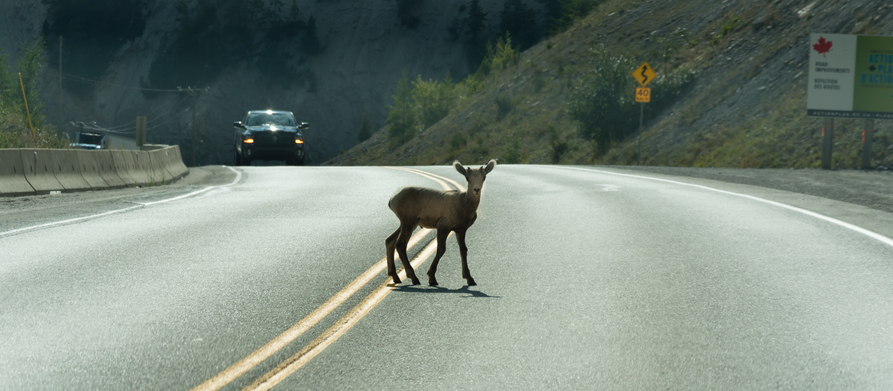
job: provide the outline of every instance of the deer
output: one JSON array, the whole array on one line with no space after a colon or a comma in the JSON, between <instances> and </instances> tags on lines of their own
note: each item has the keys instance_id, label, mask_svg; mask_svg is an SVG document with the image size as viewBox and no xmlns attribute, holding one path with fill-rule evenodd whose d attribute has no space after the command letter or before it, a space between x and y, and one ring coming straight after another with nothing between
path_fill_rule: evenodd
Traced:
<instances>
[{"instance_id":1,"label":"deer","mask_svg":"<svg viewBox=\"0 0 893 391\"><path fill-rule=\"evenodd\" d=\"M445 252L446 240L450 232L455 232L461 255L462 278L466 280L468 286L477 285L470 273L467 262L467 249L465 238L467 229L473 225L477 218L477 209L480 203L483 184L487 176L496 166L496 160L490 160L486 165L476 169L464 167L458 160L453 163L453 167L467 179L467 191L453 190L445 191L422 187L403 187L389 201L388 205L400 221L400 226L385 240L387 255L387 274L392 278L395 285L402 283L395 269L394 254L395 248L408 277L414 286L420 284L407 255L407 244L416 226L437 230L437 244L435 256L427 273L429 286L438 286L435 275L439 261Z\"/></svg>"}]
</instances>

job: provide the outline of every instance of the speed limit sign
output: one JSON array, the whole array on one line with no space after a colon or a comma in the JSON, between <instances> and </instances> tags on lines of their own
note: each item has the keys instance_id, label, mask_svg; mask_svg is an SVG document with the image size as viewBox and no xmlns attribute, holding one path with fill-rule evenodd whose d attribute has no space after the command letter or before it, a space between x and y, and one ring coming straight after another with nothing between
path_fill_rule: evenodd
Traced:
<instances>
[{"instance_id":1,"label":"speed limit sign","mask_svg":"<svg viewBox=\"0 0 893 391\"><path fill-rule=\"evenodd\" d=\"M637 87L636 90L636 97L635 101L637 102L644 103L649 103L650 101L651 93L651 89L650 88L642 87Z\"/></svg>"}]
</instances>

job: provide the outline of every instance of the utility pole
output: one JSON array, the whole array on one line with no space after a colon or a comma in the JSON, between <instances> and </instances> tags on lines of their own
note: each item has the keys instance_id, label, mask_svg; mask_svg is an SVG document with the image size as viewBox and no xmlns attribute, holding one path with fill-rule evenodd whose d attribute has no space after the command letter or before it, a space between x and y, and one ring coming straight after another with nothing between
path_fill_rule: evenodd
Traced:
<instances>
[{"instance_id":1,"label":"utility pole","mask_svg":"<svg viewBox=\"0 0 893 391\"><path fill-rule=\"evenodd\" d=\"M62 131L63 123L63 99L62 82L63 78L62 67L62 51L63 37L61 34L59 37L59 109L59 127L57 133L61 135Z\"/></svg>"},{"instance_id":2,"label":"utility pole","mask_svg":"<svg viewBox=\"0 0 893 391\"><path fill-rule=\"evenodd\" d=\"M183 88L178 86L177 89L181 92L186 92L192 94L192 162L192 166L195 167L196 165L196 145L197 141L196 122L196 111L197 95L201 92L206 92L210 91L210 86L202 89L191 87Z\"/></svg>"}]
</instances>

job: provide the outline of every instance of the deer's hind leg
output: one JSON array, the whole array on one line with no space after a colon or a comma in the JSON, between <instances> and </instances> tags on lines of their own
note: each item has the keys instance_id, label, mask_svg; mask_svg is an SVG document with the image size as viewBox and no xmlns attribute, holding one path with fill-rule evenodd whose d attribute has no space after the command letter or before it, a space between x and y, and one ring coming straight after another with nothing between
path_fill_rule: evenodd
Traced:
<instances>
[{"instance_id":1,"label":"deer's hind leg","mask_svg":"<svg viewBox=\"0 0 893 391\"><path fill-rule=\"evenodd\" d=\"M408 242L417 224L417 221L401 221L401 226L399 230L399 235L396 241L396 249L404 268L407 277L411 280L413 285L419 285L420 282L414 271L407 254L407 248ZM395 284L397 280L396 273L391 277L395 277Z\"/></svg>"},{"instance_id":2,"label":"deer's hind leg","mask_svg":"<svg viewBox=\"0 0 893 391\"><path fill-rule=\"evenodd\" d=\"M403 227L400 227L392 233L385 241L386 246L386 250L387 272L388 276L392 277L395 284L399 284L401 281L397 274L395 265L394 260L394 255L398 238Z\"/></svg>"}]
</instances>

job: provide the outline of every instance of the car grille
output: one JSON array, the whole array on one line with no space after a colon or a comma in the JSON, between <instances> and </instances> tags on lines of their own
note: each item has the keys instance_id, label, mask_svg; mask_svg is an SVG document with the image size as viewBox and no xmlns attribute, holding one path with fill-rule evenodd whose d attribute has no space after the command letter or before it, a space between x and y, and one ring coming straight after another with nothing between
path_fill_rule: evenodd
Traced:
<instances>
[{"instance_id":1,"label":"car grille","mask_svg":"<svg viewBox=\"0 0 893 391\"><path fill-rule=\"evenodd\" d=\"M295 137L294 133L284 132L270 132L266 131L264 132L258 132L253 134L256 146L273 147L286 147L295 145Z\"/></svg>"}]
</instances>

